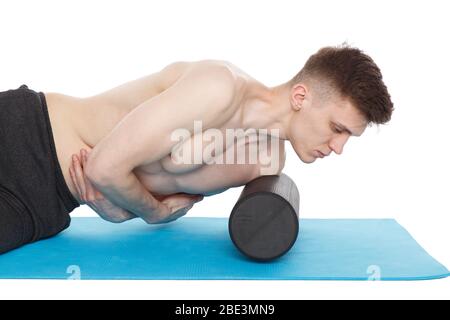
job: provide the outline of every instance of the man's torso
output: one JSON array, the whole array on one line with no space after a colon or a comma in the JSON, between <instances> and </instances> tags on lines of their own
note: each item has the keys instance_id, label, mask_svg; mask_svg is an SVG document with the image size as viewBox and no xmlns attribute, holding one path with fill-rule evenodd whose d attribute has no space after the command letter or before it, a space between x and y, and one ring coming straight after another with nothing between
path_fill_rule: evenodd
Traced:
<instances>
[{"instance_id":1,"label":"man's torso","mask_svg":"<svg viewBox=\"0 0 450 320\"><path fill-rule=\"evenodd\" d=\"M194 62L181 62L174 64L160 72L129 82L97 95L86 98L77 98L55 93L45 93L58 157L65 180L72 194L76 195L75 189L70 179L69 170L72 154L78 153L81 148L91 149L105 136L129 113L142 103L157 95L171 86L189 69L200 63L212 63L226 65L235 76L236 94L233 104L229 109L233 112L224 116L223 126L216 128L222 132L222 136L226 138L226 130L240 128L245 130L242 117L244 108L249 107L243 98L252 86L261 86L258 82L233 65L225 61L209 60L203 60ZM182 192L208 195L220 192L235 186L231 181L240 181L239 176L249 177L248 172L253 172L252 178L256 178L260 173L254 163L239 164L235 163L215 164L196 163L186 164L176 164L169 154L156 162L136 168L134 172L142 183L154 194L168 194ZM251 147L251 143L232 143L224 141L223 153L234 147L234 155L241 151L247 155L246 160ZM277 158L281 166L277 172L281 170L284 164L284 142L280 140ZM183 144L189 144L194 148L194 141L198 144L201 140L195 140L195 134ZM210 142L204 136L201 147L206 148ZM180 93L180 104L184 93ZM257 143L257 138L252 143Z\"/></svg>"}]
</instances>

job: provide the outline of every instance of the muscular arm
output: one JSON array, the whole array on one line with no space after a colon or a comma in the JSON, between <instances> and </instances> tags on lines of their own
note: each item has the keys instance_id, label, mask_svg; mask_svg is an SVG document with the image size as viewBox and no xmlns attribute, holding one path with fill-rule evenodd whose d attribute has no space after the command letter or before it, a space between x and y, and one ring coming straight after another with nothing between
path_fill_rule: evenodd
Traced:
<instances>
[{"instance_id":1,"label":"muscular arm","mask_svg":"<svg viewBox=\"0 0 450 320\"><path fill-rule=\"evenodd\" d=\"M136 167L158 161L170 153L172 148L178 141L171 141L171 133L175 130L180 128L187 129L192 134L194 130L194 120L201 120L204 129L221 125L226 120L227 110L234 96L234 84L231 73L225 67L214 65L200 65L189 70L172 86L160 94L143 103L131 112L103 139L94 147L87 163L85 172L88 178L96 188L115 204L141 217L147 222L151 223L160 219L161 203L150 194L137 178L133 172Z\"/></svg>"},{"instance_id":2,"label":"muscular arm","mask_svg":"<svg viewBox=\"0 0 450 320\"><path fill-rule=\"evenodd\" d=\"M277 148L273 148L272 144L268 145L269 149L264 152L268 151L269 158L271 163L269 165L267 161L260 162L257 158L257 163L253 163L249 162L250 151L254 153L259 143L257 141L234 144L234 161L229 163L223 163L219 165L205 165L197 170L184 174L182 178L177 181L177 186L180 191L188 193L201 193L207 196L218 194L230 188L243 186L252 180L264 175L280 175L285 164L285 146L283 140L276 140ZM237 152L246 157L244 162L238 162ZM224 154L217 154L220 159Z\"/></svg>"}]
</instances>

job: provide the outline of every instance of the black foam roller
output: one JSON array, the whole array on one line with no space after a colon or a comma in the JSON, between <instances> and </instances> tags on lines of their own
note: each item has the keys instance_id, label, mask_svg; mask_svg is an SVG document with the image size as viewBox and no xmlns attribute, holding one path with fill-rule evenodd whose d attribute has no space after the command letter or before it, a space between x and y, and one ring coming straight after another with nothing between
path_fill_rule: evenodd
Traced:
<instances>
[{"instance_id":1,"label":"black foam roller","mask_svg":"<svg viewBox=\"0 0 450 320\"><path fill-rule=\"evenodd\" d=\"M230 236L234 244L243 254L252 259L260 261L269 261L280 257L289 251L294 244L298 236L299 228L299 194L298 189L293 180L285 174L278 175L262 176L249 182L244 188L230 215L229 224L229 228Z\"/></svg>"}]
</instances>

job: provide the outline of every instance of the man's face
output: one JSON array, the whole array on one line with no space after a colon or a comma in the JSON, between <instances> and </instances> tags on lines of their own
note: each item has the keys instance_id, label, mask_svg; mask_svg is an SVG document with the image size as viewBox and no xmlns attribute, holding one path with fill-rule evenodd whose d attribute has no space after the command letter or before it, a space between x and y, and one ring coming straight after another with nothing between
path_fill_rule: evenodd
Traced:
<instances>
[{"instance_id":1,"label":"man's face","mask_svg":"<svg viewBox=\"0 0 450 320\"><path fill-rule=\"evenodd\" d=\"M348 99L337 98L332 96L326 99L315 97L311 93L305 95L305 99L301 101L301 106L300 110L295 111L291 119L289 133L291 143L295 151L302 161L306 163L312 163L317 159L328 155L332 152L339 154L343 153L343 148L351 135L360 136L368 125L365 119Z\"/></svg>"}]
</instances>

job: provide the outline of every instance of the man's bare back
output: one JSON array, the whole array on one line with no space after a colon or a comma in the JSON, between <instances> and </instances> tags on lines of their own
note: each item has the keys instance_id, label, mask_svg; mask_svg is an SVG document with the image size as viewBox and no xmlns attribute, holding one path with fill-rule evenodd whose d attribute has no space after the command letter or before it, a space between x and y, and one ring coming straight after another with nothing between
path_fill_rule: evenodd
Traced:
<instances>
[{"instance_id":1,"label":"man's bare back","mask_svg":"<svg viewBox=\"0 0 450 320\"><path fill-rule=\"evenodd\" d=\"M193 62L178 62L170 65L159 72L127 83L100 94L86 98L77 98L55 93L45 93L59 161L67 184L73 195L79 200L79 196L69 174L69 168L71 164L71 155L83 148L92 150L125 117L137 107L168 89L189 70L194 67L203 66L216 66L227 69L233 77L236 88L235 95L231 105L226 109L231 111L221 115L219 130L225 135L225 129L246 129L245 119L252 116L252 110L257 104L262 102L257 99L251 99L250 93L255 91L264 89L261 84L228 62L213 60L204 60ZM160 159L135 168L134 173L141 183L154 195L170 194L182 192L186 193L210 195L223 191L231 187L240 186L261 175L258 164L176 164L169 153ZM284 163L284 142L279 139L279 152L277 156L281 164L273 174L280 173ZM176 104L166 118L159 121L172 121L172 117L178 117ZM182 104L189 92L179 92L179 104ZM234 143L223 148L224 153L228 148L235 148L235 154L239 144ZM193 145L195 139L194 134L184 143ZM241 148L246 148L245 152L249 152L249 144L241 144ZM242 117L245 111L246 118Z\"/></svg>"}]
</instances>

